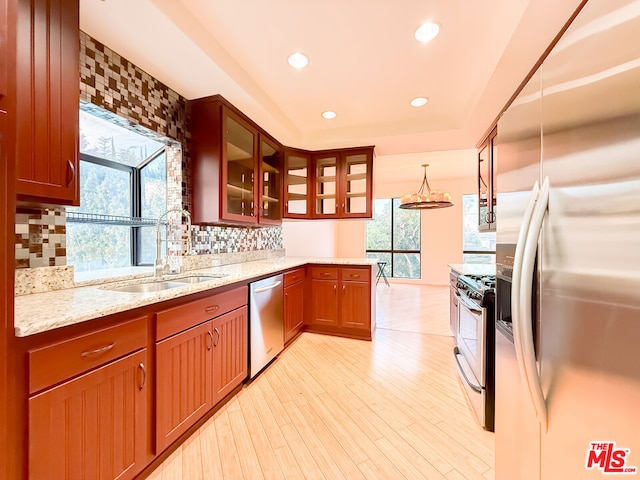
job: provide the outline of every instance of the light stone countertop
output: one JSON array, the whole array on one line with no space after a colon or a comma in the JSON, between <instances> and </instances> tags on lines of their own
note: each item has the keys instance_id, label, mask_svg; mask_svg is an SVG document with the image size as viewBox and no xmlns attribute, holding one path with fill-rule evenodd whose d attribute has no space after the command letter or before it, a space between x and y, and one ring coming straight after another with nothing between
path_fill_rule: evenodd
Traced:
<instances>
[{"instance_id":1,"label":"light stone countertop","mask_svg":"<svg viewBox=\"0 0 640 480\"><path fill-rule=\"evenodd\" d=\"M448 266L454 271L461 275L496 275L496 268L495 264L449 264Z\"/></svg>"},{"instance_id":2,"label":"light stone countertop","mask_svg":"<svg viewBox=\"0 0 640 480\"><path fill-rule=\"evenodd\" d=\"M203 291L279 272L308 264L363 265L376 265L376 260L363 258L323 258L277 257L269 259L234 264L196 270L165 278L169 280L182 276L223 274L223 277L204 282L148 293L127 293L105 289L106 285L117 286L135 283L142 283L154 278L150 276L126 282L112 282L99 285L94 285L19 296L15 298L15 336L24 337L70 325Z\"/></svg>"}]
</instances>

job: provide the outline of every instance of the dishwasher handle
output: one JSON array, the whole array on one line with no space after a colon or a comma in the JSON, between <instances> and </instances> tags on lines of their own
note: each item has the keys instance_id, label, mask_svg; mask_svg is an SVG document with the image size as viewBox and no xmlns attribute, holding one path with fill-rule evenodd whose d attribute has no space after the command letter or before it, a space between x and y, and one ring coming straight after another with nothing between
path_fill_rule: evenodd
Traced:
<instances>
[{"instance_id":1,"label":"dishwasher handle","mask_svg":"<svg viewBox=\"0 0 640 480\"><path fill-rule=\"evenodd\" d=\"M283 281L278 281L273 284L269 286L256 289L255 289L253 293L263 293L263 292L271 290L279 286L282 282Z\"/></svg>"}]
</instances>

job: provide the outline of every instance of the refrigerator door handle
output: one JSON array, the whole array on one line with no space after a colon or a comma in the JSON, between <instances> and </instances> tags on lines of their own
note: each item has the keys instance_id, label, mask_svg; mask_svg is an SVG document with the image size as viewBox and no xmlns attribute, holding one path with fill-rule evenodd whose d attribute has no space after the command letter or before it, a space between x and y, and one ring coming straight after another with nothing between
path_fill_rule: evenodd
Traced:
<instances>
[{"instance_id":1,"label":"refrigerator door handle","mask_svg":"<svg viewBox=\"0 0 640 480\"><path fill-rule=\"evenodd\" d=\"M544 181L531 220L530 226L525 244L522 265L522 281L520 286L519 320L524 364L527 374L527 382L530 396L537 414L538 419L543 429L547 431L547 408L537 367L534 344L533 334L531 326L533 321L531 307L533 278L538 240L541 232L543 220L547 210L549 197L549 180L547 176Z\"/></svg>"},{"instance_id":2,"label":"refrigerator door handle","mask_svg":"<svg viewBox=\"0 0 640 480\"><path fill-rule=\"evenodd\" d=\"M519 317L520 293L520 286L522 278L522 264L526 240L535 206L539 195L539 183L536 181L533 186L525 210L516 245L513 264L511 295L512 315L512 321L516 358L521 378L525 384L528 384L527 374L524 363L522 344L521 323Z\"/></svg>"}]
</instances>

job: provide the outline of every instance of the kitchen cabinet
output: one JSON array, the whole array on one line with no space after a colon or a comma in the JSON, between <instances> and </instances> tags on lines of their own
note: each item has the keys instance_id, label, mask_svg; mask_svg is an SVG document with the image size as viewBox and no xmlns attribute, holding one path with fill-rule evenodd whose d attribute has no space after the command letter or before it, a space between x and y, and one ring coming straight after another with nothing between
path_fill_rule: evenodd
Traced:
<instances>
[{"instance_id":1,"label":"kitchen cabinet","mask_svg":"<svg viewBox=\"0 0 640 480\"><path fill-rule=\"evenodd\" d=\"M174 441L209 410L213 407L213 335L210 321L156 343L156 350L156 440L158 452L162 451Z\"/></svg>"},{"instance_id":2,"label":"kitchen cabinet","mask_svg":"<svg viewBox=\"0 0 640 480\"><path fill-rule=\"evenodd\" d=\"M247 313L247 287L241 287L181 305L156 313L156 441L158 453L167 448L221 400L241 384L247 375L248 322Z\"/></svg>"},{"instance_id":3,"label":"kitchen cabinet","mask_svg":"<svg viewBox=\"0 0 640 480\"><path fill-rule=\"evenodd\" d=\"M314 189L313 194L314 208L312 214L312 218L372 218L373 178L372 174L373 160L373 147L334 150L315 153L313 157L313 175Z\"/></svg>"},{"instance_id":4,"label":"kitchen cabinet","mask_svg":"<svg viewBox=\"0 0 640 480\"><path fill-rule=\"evenodd\" d=\"M215 95L190 102L191 116L191 156L193 172L193 223L232 223L277 225L282 221L282 182L283 158L281 145L220 96Z\"/></svg>"},{"instance_id":5,"label":"kitchen cabinet","mask_svg":"<svg viewBox=\"0 0 640 480\"><path fill-rule=\"evenodd\" d=\"M9 71L8 66L9 50L10 30L9 28L10 24L8 17L8 4L9 0L0 0L0 99L8 94L8 83L7 72ZM11 30L13 32L13 26Z\"/></svg>"},{"instance_id":6,"label":"kitchen cabinet","mask_svg":"<svg viewBox=\"0 0 640 480\"><path fill-rule=\"evenodd\" d=\"M305 268L300 268L284 273L284 341L286 343L293 339L300 331L304 323L305 272Z\"/></svg>"},{"instance_id":7,"label":"kitchen cabinet","mask_svg":"<svg viewBox=\"0 0 640 480\"><path fill-rule=\"evenodd\" d=\"M311 280L310 293L310 313L307 324L307 330L322 333L328 333L370 339L372 330L375 324L372 320L374 313L372 305L372 290L375 286L372 276L372 271L370 267L337 267L311 266L310 271Z\"/></svg>"},{"instance_id":8,"label":"kitchen cabinet","mask_svg":"<svg viewBox=\"0 0 640 480\"><path fill-rule=\"evenodd\" d=\"M149 376L146 343L146 317L28 352L31 395L28 400L29 479L74 478L129 479L139 473L146 464L148 429L149 394L148 381ZM60 382L62 377L78 374ZM127 354L119 357L124 350Z\"/></svg>"},{"instance_id":9,"label":"kitchen cabinet","mask_svg":"<svg viewBox=\"0 0 640 480\"><path fill-rule=\"evenodd\" d=\"M213 356L213 381L214 403L218 402L224 398L243 382L247 376L248 362L248 322L247 307L245 306L216 318L213 322Z\"/></svg>"},{"instance_id":10,"label":"kitchen cabinet","mask_svg":"<svg viewBox=\"0 0 640 480\"><path fill-rule=\"evenodd\" d=\"M308 219L312 218L312 207L311 203L312 197L312 177L311 152L302 150L286 148L284 156L284 218L304 218Z\"/></svg>"},{"instance_id":11,"label":"kitchen cabinet","mask_svg":"<svg viewBox=\"0 0 640 480\"><path fill-rule=\"evenodd\" d=\"M497 161L497 148L495 140L497 129L495 127L479 148L478 157L478 227L479 231L495 231L496 227L496 218L497 190L495 169L495 165Z\"/></svg>"},{"instance_id":12,"label":"kitchen cabinet","mask_svg":"<svg viewBox=\"0 0 640 480\"><path fill-rule=\"evenodd\" d=\"M78 145L79 119L79 2L75 0L18 0L17 5L16 40L16 64L15 75L8 80L8 90L15 93L15 129L17 192L19 200L62 205L79 205Z\"/></svg>"}]
</instances>

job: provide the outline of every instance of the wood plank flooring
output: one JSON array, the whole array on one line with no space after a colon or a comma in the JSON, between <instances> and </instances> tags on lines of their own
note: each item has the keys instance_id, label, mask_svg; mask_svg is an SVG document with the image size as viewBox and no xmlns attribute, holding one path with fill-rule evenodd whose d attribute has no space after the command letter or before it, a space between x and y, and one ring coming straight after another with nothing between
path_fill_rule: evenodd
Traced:
<instances>
[{"instance_id":1,"label":"wood plank flooring","mask_svg":"<svg viewBox=\"0 0 640 480\"><path fill-rule=\"evenodd\" d=\"M485 480L494 478L494 436L478 426L467 405L457 380L455 362L452 355L453 341L448 330L448 287L420 287L394 284L390 287L378 286L378 328L372 342L304 333L257 378L237 395L149 476L153 480L244 479L384 479Z\"/></svg>"}]
</instances>

